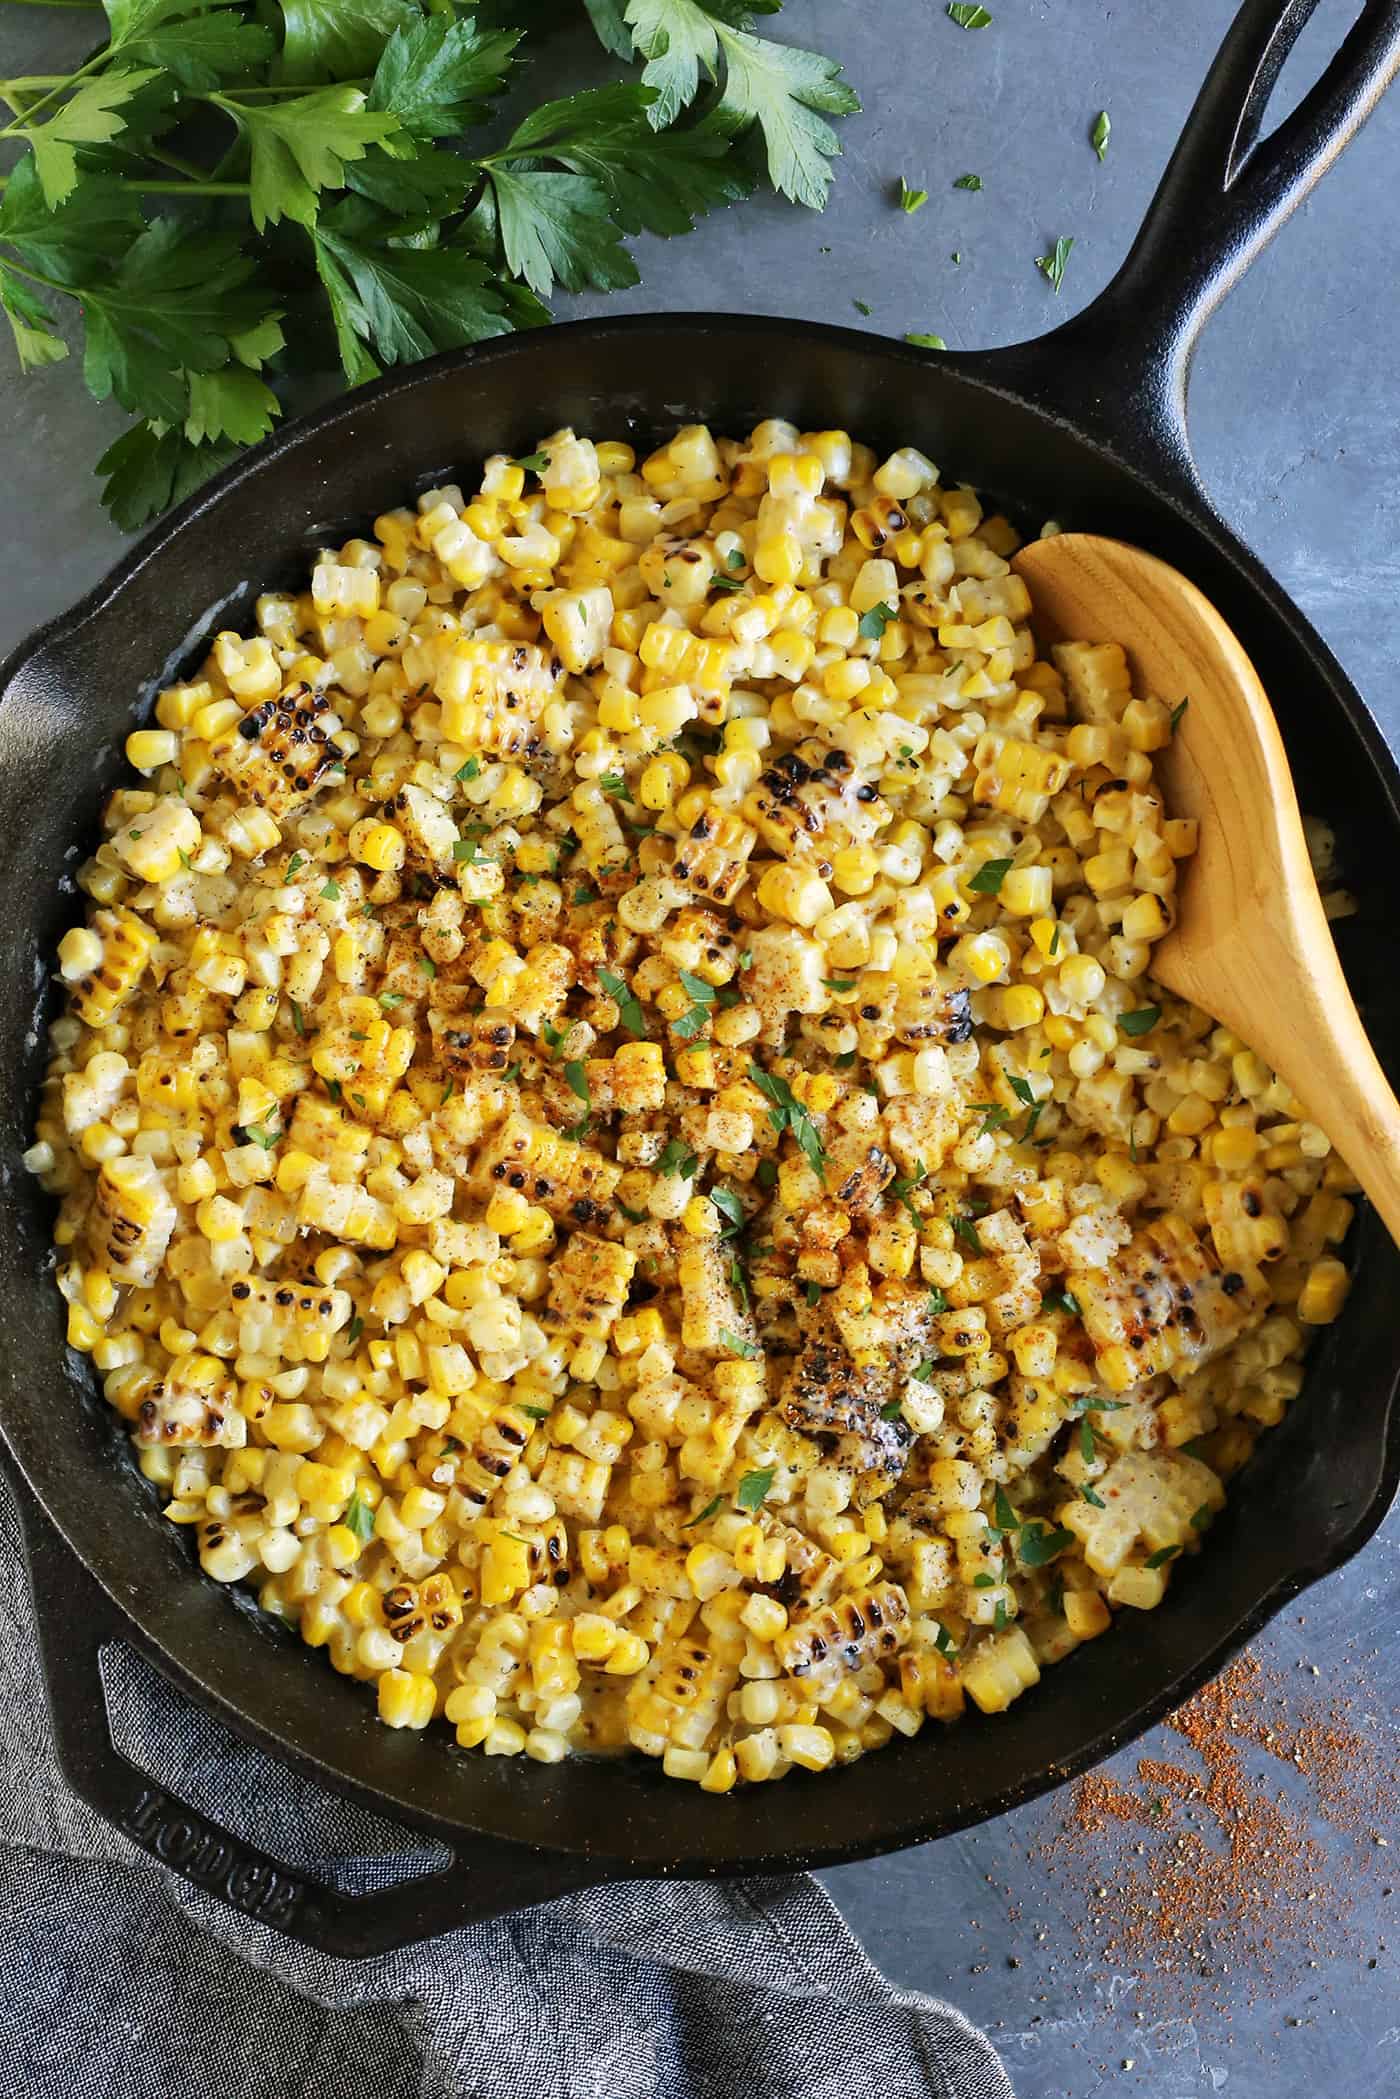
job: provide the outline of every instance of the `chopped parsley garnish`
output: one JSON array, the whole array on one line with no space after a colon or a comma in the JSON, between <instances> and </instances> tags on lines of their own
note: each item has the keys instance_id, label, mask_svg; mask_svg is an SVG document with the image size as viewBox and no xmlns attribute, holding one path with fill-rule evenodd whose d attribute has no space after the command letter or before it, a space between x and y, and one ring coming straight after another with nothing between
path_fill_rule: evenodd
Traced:
<instances>
[{"instance_id":1,"label":"chopped parsley garnish","mask_svg":"<svg viewBox=\"0 0 1400 2099\"><path fill-rule=\"evenodd\" d=\"M363 1335L365 1323L362 1316L357 1313L350 1323L347 1332L347 1339L352 1349Z\"/></svg>"},{"instance_id":2,"label":"chopped parsley garnish","mask_svg":"<svg viewBox=\"0 0 1400 2099\"><path fill-rule=\"evenodd\" d=\"M1006 1603L1004 1599L999 1597L995 1604L993 1625L995 1631L1003 1631L1009 1621Z\"/></svg>"},{"instance_id":3,"label":"chopped parsley garnish","mask_svg":"<svg viewBox=\"0 0 1400 2099\"><path fill-rule=\"evenodd\" d=\"M820 1135L806 1109L796 1098L787 1082L776 1075L751 1062L749 1074L752 1081L770 1102L769 1119L777 1134L790 1131L816 1175L821 1178L825 1157L825 1150Z\"/></svg>"},{"instance_id":4,"label":"chopped parsley garnish","mask_svg":"<svg viewBox=\"0 0 1400 2099\"><path fill-rule=\"evenodd\" d=\"M1048 952L1051 957L1057 956L1061 942L1061 933L1062 929L1058 921L1056 922L1051 937Z\"/></svg>"},{"instance_id":5,"label":"chopped parsley garnish","mask_svg":"<svg viewBox=\"0 0 1400 2099\"><path fill-rule=\"evenodd\" d=\"M979 1130L978 1135L1003 1127L1010 1121L1010 1111L998 1103L977 1102L970 1104L972 1113L983 1113L984 1119Z\"/></svg>"},{"instance_id":6,"label":"chopped parsley garnish","mask_svg":"<svg viewBox=\"0 0 1400 2099\"><path fill-rule=\"evenodd\" d=\"M735 1498L739 1507L747 1513L756 1512L768 1495L776 1475L776 1465L749 1471L742 1477Z\"/></svg>"},{"instance_id":7,"label":"chopped parsley garnish","mask_svg":"<svg viewBox=\"0 0 1400 2099\"><path fill-rule=\"evenodd\" d=\"M683 1178L692 1178L698 1163L697 1155L687 1147L681 1139L673 1137L667 1143L656 1163L656 1171L663 1176L677 1175Z\"/></svg>"},{"instance_id":8,"label":"chopped parsley garnish","mask_svg":"<svg viewBox=\"0 0 1400 2099\"><path fill-rule=\"evenodd\" d=\"M550 455L542 450L537 452L516 458L512 463L527 472L540 474L550 466Z\"/></svg>"},{"instance_id":9,"label":"chopped parsley garnish","mask_svg":"<svg viewBox=\"0 0 1400 2099\"><path fill-rule=\"evenodd\" d=\"M1153 1552L1144 1563L1145 1568L1154 1571L1177 1557L1180 1551L1180 1546L1168 1545Z\"/></svg>"},{"instance_id":10,"label":"chopped parsley garnish","mask_svg":"<svg viewBox=\"0 0 1400 2099\"><path fill-rule=\"evenodd\" d=\"M542 1421L549 1418L552 1408L523 1402L518 1404L520 1411L537 1421Z\"/></svg>"},{"instance_id":11,"label":"chopped parsley garnish","mask_svg":"<svg viewBox=\"0 0 1400 2099\"><path fill-rule=\"evenodd\" d=\"M1023 1564L1029 1567L1039 1567L1047 1564L1075 1542L1073 1533L1063 1527L1052 1527L1038 1522L1022 1526L1018 1540L1017 1553Z\"/></svg>"},{"instance_id":12,"label":"chopped parsley garnish","mask_svg":"<svg viewBox=\"0 0 1400 2099\"><path fill-rule=\"evenodd\" d=\"M1212 1510L1206 1505L1201 1505L1193 1514L1190 1519L1191 1528L1199 1533L1207 1528L1212 1519Z\"/></svg>"},{"instance_id":13,"label":"chopped parsley garnish","mask_svg":"<svg viewBox=\"0 0 1400 2099\"><path fill-rule=\"evenodd\" d=\"M921 1161L915 1161L915 1171L910 1176L897 1176L888 1184L890 1193L901 1203L913 1224L918 1228L922 1226L923 1218L910 1199L914 1190L924 1184L927 1178L927 1170Z\"/></svg>"},{"instance_id":14,"label":"chopped parsley garnish","mask_svg":"<svg viewBox=\"0 0 1400 2099\"><path fill-rule=\"evenodd\" d=\"M340 1082L334 1079L327 1079L325 1082L328 1094L335 1103L339 1104L342 1098L342 1088Z\"/></svg>"},{"instance_id":15,"label":"chopped parsley garnish","mask_svg":"<svg viewBox=\"0 0 1400 2099\"><path fill-rule=\"evenodd\" d=\"M974 1576L972 1586L978 1589L987 1589L997 1586L996 1576L983 1572Z\"/></svg>"},{"instance_id":16,"label":"chopped parsley garnish","mask_svg":"<svg viewBox=\"0 0 1400 2099\"><path fill-rule=\"evenodd\" d=\"M937 1357L926 1357L916 1365L910 1374L913 1378L923 1383L931 1383L937 1368Z\"/></svg>"},{"instance_id":17,"label":"chopped parsley garnish","mask_svg":"<svg viewBox=\"0 0 1400 2099\"><path fill-rule=\"evenodd\" d=\"M948 1300L946 1294L940 1286L933 1286L930 1291L927 1306L927 1310L930 1317L940 1316L948 1310Z\"/></svg>"},{"instance_id":18,"label":"chopped parsley garnish","mask_svg":"<svg viewBox=\"0 0 1400 2099\"><path fill-rule=\"evenodd\" d=\"M852 992L857 989L857 980L852 980L832 978L824 978L822 981L825 987L836 993L842 994Z\"/></svg>"},{"instance_id":19,"label":"chopped parsley garnish","mask_svg":"<svg viewBox=\"0 0 1400 2099\"><path fill-rule=\"evenodd\" d=\"M541 1020L541 1033L546 1046L552 1051L563 1041L563 1031L555 1027L548 1020Z\"/></svg>"},{"instance_id":20,"label":"chopped parsley garnish","mask_svg":"<svg viewBox=\"0 0 1400 2099\"><path fill-rule=\"evenodd\" d=\"M912 345L933 350L947 351L948 346L945 339L936 333L916 332L907 332L903 339Z\"/></svg>"},{"instance_id":21,"label":"chopped parsley garnish","mask_svg":"<svg viewBox=\"0 0 1400 2099\"><path fill-rule=\"evenodd\" d=\"M743 586L742 580L720 574L716 574L712 577L709 588L713 592L733 594L742 590Z\"/></svg>"},{"instance_id":22,"label":"chopped parsley garnish","mask_svg":"<svg viewBox=\"0 0 1400 2099\"><path fill-rule=\"evenodd\" d=\"M815 1307L820 1300L822 1293L822 1287L814 1281L808 1281L805 1286L804 1296L808 1307Z\"/></svg>"},{"instance_id":23,"label":"chopped parsley garnish","mask_svg":"<svg viewBox=\"0 0 1400 2099\"><path fill-rule=\"evenodd\" d=\"M949 17L963 30L972 30L991 25L993 17L987 9L973 0L948 0L946 11Z\"/></svg>"},{"instance_id":24,"label":"chopped parsley garnish","mask_svg":"<svg viewBox=\"0 0 1400 2099\"><path fill-rule=\"evenodd\" d=\"M700 1511L689 1519L682 1525L682 1529L694 1527L714 1516L722 1506L725 1497L721 1494L716 1496Z\"/></svg>"},{"instance_id":25,"label":"chopped parsley garnish","mask_svg":"<svg viewBox=\"0 0 1400 2099\"><path fill-rule=\"evenodd\" d=\"M1060 1310L1072 1317L1082 1317L1082 1308L1076 1297L1067 1289L1062 1288L1044 1293L1041 1300L1042 1310Z\"/></svg>"},{"instance_id":26,"label":"chopped parsley garnish","mask_svg":"<svg viewBox=\"0 0 1400 2099\"><path fill-rule=\"evenodd\" d=\"M714 1206L728 1221L728 1230L720 1235L726 1238L744 1230L747 1219L742 1204L736 1194L726 1189L711 1189L708 1198Z\"/></svg>"},{"instance_id":27,"label":"chopped parsley garnish","mask_svg":"<svg viewBox=\"0 0 1400 2099\"><path fill-rule=\"evenodd\" d=\"M902 1402L898 1400L893 1400L879 1410L882 1419L893 1422L902 1418Z\"/></svg>"},{"instance_id":28,"label":"chopped parsley garnish","mask_svg":"<svg viewBox=\"0 0 1400 2099\"><path fill-rule=\"evenodd\" d=\"M901 174L899 201L900 208L907 214L911 215L919 210L928 200L928 191L924 188L911 188L905 177Z\"/></svg>"},{"instance_id":29,"label":"chopped parsley garnish","mask_svg":"<svg viewBox=\"0 0 1400 2099\"><path fill-rule=\"evenodd\" d=\"M623 775L615 772L600 775L598 784L604 793L616 799L631 802L633 798Z\"/></svg>"},{"instance_id":30,"label":"chopped parsley garnish","mask_svg":"<svg viewBox=\"0 0 1400 2099\"><path fill-rule=\"evenodd\" d=\"M265 1150L272 1150L285 1134L281 1127L266 1126L245 1126L244 1134L248 1141Z\"/></svg>"},{"instance_id":31,"label":"chopped parsley garnish","mask_svg":"<svg viewBox=\"0 0 1400 2099\"><path fill-rule=\"evenodd\" d=\"M869 304L862 300L853 298L852 303L856 310L866 317L871 315L872 309Z\"/></svg>"},{"instance_id":32,"label":"chopped parsley garnish","mask_svg":"<svg viewBox=\"0 0 1400 2099\"><path fill-rule=\"evenodd\" d=\"M966 172L957 177L952 186L956 189L971 192L977 192L982 190L983 186L982 178L977 173Z\"/></svg>"},{"instance_id":33,"label":"chopped parsley garnish","mask_svg":"<svg viewBox=\"0 0 1400 2099\"><path fill-rule=\"evenodd\" d=\"M437 966L430 956L423 954L418 957L418 966L421 972L430 978L435 978L437 974Z\"/></svg>"},{"instance_id":34,"label":"chopped parsley garnish","mask_svg":"<svg viewBox=\"0 0 1400 2099\"><path fill-rule=\"evenodd\" d=\"M1051 254L1035 258L1036 266L1044 274L1058 297L1067 262L1074 244L1074 236L1057 238Z\"/></svg>"},{"instance_id":35,"label":"chopped parsley garnish","mask_svg":"<svg viewBox=\"0 0 1400 2099\"><path fill-rule=\"evenodd\" d=\"M585 884L580 884L573 891L572 900L574 907L582 907L594 902L598 901L598 893Z\"/></svg>"},{"instance_id":36,"label":"chopped parsley garnish","mask_svg":"<svg viewBox=\"0 0 1400 2099\"><path fill-rule=\"evenodd\" d=\"M454 775L455 779L460 782L466 782L475 780L481 772L480 760L474 756L469 756Z\"/></svg>"},{"instance_id":37,"label":"chopped parsley garnish","mask_svg":"<svg viewBox=\"0 0 1400 2099\"><path fill-rule=\"evenodd\" d=\"M373 1511L364 1503L356 1491L351 1497L340 1520L345 1527L349 1529L361 1545L367 1543L373 1534L374 1518Z\"/></svg>"},{"instance_id":38,"label":"chopped parsley garnish","mask_svg":"<svg viewBox=\"0 0 1400 2099\"><path fill-rule=\"evenodd\" d=\"M833 1068L839 1071L846 1071L852 1069L856 1061L856 1051L850 1051L837 1055L833 1061Z\"/></svg>"},{"instance_id":39,"label":"chopped parsley garnish","mask_svg":"<svg viewBox=\"0 0 1400 2099\"><path fill-rule=\"evenodd\" d=\"M182 849L177 847L177 857L183 869L187 871L193 871L193 863L188 853Z\"/></svg>"},{"instance_id":40,"label":"chopped parsley garnish","mask_svg":"<svg viewBox=\"0 0 1400 2099\"><path fill-rule=\"evenodd\" d=\"M685 1040L693 1039L707 1023L709 1016L708 1008L716 1002L717 995L715 987L685 969L680 969L679 974L681 985L693 1002L687 1012L671 1024L673 1033Z\"/></svg>"},{"instance_id":41,"label":"chopped parsley garnish","mask_svg":"<svg viewBox=\"0 0 1400 2099\"><path fill-rule=\"evenodd\" d=\"M969 880L967 886L970 892L979 895L998 895L1003 882L1013 863L1010 857L986 860Z\"/></svg>"},{"instance_id":42,"label":"chopped parsley garnish","mask_svg":"<svg viewBox=\"0 0 1400 2099\"><path fill-rule=\"evenodd\" d=\"M1120 1016L1119 1025L1123 1033L1131 1037L1141 1036L1151 1031L1161 1017L1161 1008L1154 1004Z\"/></svg>"},{"instance_id":43,"label":"chopped parsley garnish","mask_svg":"<svg viewBox=\"0 0 1400 2099\"><path fill-rule=\"evenodd\" d=\"M994 1516L995 1528L1003 1533L1016 1532L1021 1526L1021 1520L1004 1489L998 1485L994 1494Z\"/></svg>"},{"instance_id":44,"label":"chopped parsley garnish","mask_svg":"<svg viewBox=\"0 0 1400 2099\"><path fill-rule=\"evenodd\" d=\"M721 1329L719 1338L723 1345L732 1354L745 1360L759 1360L763 1351L754 1343L728 1329Z\"/></svg>"},{"instance_id":45,"label":"chopped parsley garnish","mask_svg":"<svg viewBox=\"0 0 1400 2099\"><path fill-rule=\"evenodd\" d=\"M1181 721L1190 704L1189 696L1178 703L1176 707L1172 709L1170 716L1170 734L1175 735Z\"/></svg>"},{"instance_id":46,"label":"chopped parsley garnish","mask_svg":"<svg viewBox=\"0 0 1400 2099\"><path fill-rule=\"evenodd\" d=\"M333 879L328 879L320 892L321 899L332 901L339 900L341 893L339 886Z\"/></svg>"},{"instance_id":47,"label":"chopped parsley garnish","mask_svg":"<svg viewBox=\"0 0 1400 2099\"><path fill-rule=\"evenodd\" d=\"M957 1655L958 1648L946 1626L939 1620L935 1620L935 1629L934 1639L937 1650L947 1659Z\"/></svg>"},{"instance_id":48,"label":"chopped parsley garnish","mask_svg":"<svg viewBox=\"0 0 1400 2099\"><path fill-rule=\"evenodd\" d=\"M297 852L290 857L286 871L286 878L290 880L301 868L305 863L304 856Z\"/></svg>"},{"instance_id":49,"label":"chopped parsley garnish","mask_svg":"<svg viewBox=\"0 0 1400 2099\"><path fill-rule=\"evenodd\" d=\"M981 1256L984 1249L973 1218L956 1214L951 1220L952 1228L956 1237L960 1239L977 1255Z\"/></svg>"},{"instance_id":50,"label":"chopped parsley garnish","mask_svg":"<svg viewBox=\"0 0 1400 2099\"><path fill-rule=\"evenodd\" d=\"M564 1076L570 1088L579 1099L587 1105L591 1105L591 1098L585 1064L580 1059L571 1059L564 1065Z\"/></svg>"},{"instance_id":51,"label":"chopped parsley garnish","mask_svg":"<svg viewBox=\"0 0 1400 2099\"><path fill-rule=\"evenodd\" d=\"M1087 1484L1082 1484L1080 1490L1080 1494L1083 1501L1092 1506L1099 1509L1106 1507L1104 1500Z\"/></svg>"},{"instance_id":52,"label":"chopped parsley garnish","mask_svg":"<svg viewBox=\"0 0 1400 2099\"><path fill-rule=\"evenodd\" d=\"M628 1033L636 1039L645 1039L647 1028L640 1003L623 978L611 970L599 969L599 983L605 992L618 1006L620 1023Z\"/></svg>"},{"instance_id":53,"label":"chopped parsley garnish","mask_svg":"<svg viewBox=\"0 0 1400 2099\"><path fill-rule=\"evenodd\" d=\"M898 617L897 607L880 601L867 609L858 619L858 633L863 639L879 642L889 624Z\"/></svg>"},{"instance_id":54,"label":"chopped parsley garnish","mask_svg":"<svg viewBox=\"0 0 1400 2099\"><path fill-rule=\"evenodd\" d=\"M1112 126L1107 110L1101 110L1096 117L1090 135L1090 142L1100 162L1104 162L1110 141Z\"/></svg>"},{"instance_id":55,"label":"chopped parsley garnish","mask_svg":"<svg viewBox=\"0 0 1400 2099\"><path fill-rule=\"evenodd\" d=\"M302 1008L296 1000L289 1000L294 1028L298 1036L305 1037L306 1029Z\"/></svg>"},{"instance_id":56,"label":"chopped parsley garnish","mask_svg":"<svg viewBox=\"0 0 1400 2099\"><path fill-rule=\"evenodd\" d=\"M386 1010L391 1010L403 1001L403 994L396 992L383 992L378 995L378 1003Z\"/></svg>"}]
</instances>

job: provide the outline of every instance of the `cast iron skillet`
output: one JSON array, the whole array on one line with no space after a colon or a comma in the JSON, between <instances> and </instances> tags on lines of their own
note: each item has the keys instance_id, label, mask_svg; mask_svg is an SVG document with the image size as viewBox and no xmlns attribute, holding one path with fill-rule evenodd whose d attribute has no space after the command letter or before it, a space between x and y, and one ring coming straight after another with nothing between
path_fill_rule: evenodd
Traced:
<instances>
[{"instance_id":1,"label":"cast iron skillet","mask_svg":"<svg viewBox=\"0 0 1400 2099\"><path fill-rule=\"evenodd\" d=\"M1280 66L1315 0L1248 0L1222 48L1124 270L1090 309L1041 342L983 355L937 357L841 329L758 317L668 316L559 327L415 366L288 428L204 489L142 543L76 611L36 636L5 668L0 716L0 949L13 992L0 1019L0 1148L12 1194L0 1248L0 1417L22 1496L55 1732L67 1779L97 1809L177 1870L308 1942L355 1957L607 1878L764 1872L849 1860L944 1834L1032 1798L1162 1718L1302 1587L1356 1551L1380 1521L1400 1477L1398 1254L1368 1215L1355 1233L1353 1298L1312 1358L1305 1399L1267 1439L1200 1561L1182 1568L1163 1607L1058 1666L1004 1717L939 1729L836 1773L713 1799L665 1780L644 1760L537 1767L458 1753L446 1728L404 1734L379 1727L367 1692L193 1570L80 1359L66 1353L49 1248L49 1210L16 1164L31 1129L55 943L78 908L68 877L158 670L197 657L212 630L239 621L258 587L303 576L308 549L490 451L523 452L547 423L647 441L692 418L735 433L778 413L806 428L841 425L874 444L915 439L949 471L1006 500L1031 524L1047 516L1142 544L1189 573L1238 631L1272 694L1305 802L1354 842L1362 911L1345 929L1347 970L1382 1060L1400 1061L1400 1000L1386 883L1400 853L1396 768L1361 700L1299 612L1209 508L1187 448L1183 397L1192 344L1206 314L1357 130L1400 65L1400 0L1369 0L1321 81L1263 145L1255 143ZM301 1877L189 1809L112 1747L97 1660L109 1640L137 1647L195 1702L312 1776L449 1843L455 1856L444 1871L358 1898Z\"/></svg>"}]
</instances>

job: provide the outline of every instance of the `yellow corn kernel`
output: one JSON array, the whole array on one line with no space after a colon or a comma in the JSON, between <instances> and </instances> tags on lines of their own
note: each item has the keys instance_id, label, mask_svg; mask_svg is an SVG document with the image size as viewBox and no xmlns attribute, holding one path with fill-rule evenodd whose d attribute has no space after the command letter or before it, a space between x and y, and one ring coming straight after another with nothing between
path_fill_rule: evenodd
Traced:
<instances>
[{"instance_id":1,"label":"yellow corn kernel","mask_svg":"<svg viewBox=\"0 0 1400 2099\"><path fill-rule=\"evenodd\" d=\"M383 1673L378 1680L378 1708L380 1720L392 1728L422 1728L432 1719L437 1694L432 1678L427 1675L392 1667Z\"/></svg>"},{"instance_id":2,"label":"yellow corn kernel","mask_svg":"<svg viewBox=\"0 0 1400 2099\"><path fill-rule=\"evenodd\" d=\"M1332 1323L1340 1313L1349 1289L1349 1276L1343 1263L1334 1257L1324 1257L1313 1264L1307 1274L1296 1306L1297 1316L1305 1325L1324 1325Z\"/></svg>"}]
</instances>

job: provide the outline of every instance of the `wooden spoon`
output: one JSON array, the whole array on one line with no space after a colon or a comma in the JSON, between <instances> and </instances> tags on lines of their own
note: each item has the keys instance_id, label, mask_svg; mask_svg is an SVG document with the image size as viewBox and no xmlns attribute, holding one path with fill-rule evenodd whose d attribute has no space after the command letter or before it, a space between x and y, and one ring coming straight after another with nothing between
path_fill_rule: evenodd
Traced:
<instances>
[{"instance_id":1,"label":"wooden spoon","mask_svg":"<svg viewBox=\"0 0 1400 2099\"><path fill-rule=\"evenodd\" d=\"M1199 851L1182 866L1175 927L1153 948L1151 974L1169 990L1204 1009L1246 1041L1297 1094L1371 1199L1394 1238L1400 1243L1400 1107L1374 1055L1345 982L1310 864L1288 764L1270 704L1250 659L1226 622L1195 586L1168 564L1130 545L1091 535L1063 533L1028 545L1012 561L1032 594L1034 624L1043 646L1054 640L1117 641L1128 657L1137 689L1172 703L1190 699L1170 747L1155 758L1170 813L1199 820Z\"/></svg>"}]
</instances>

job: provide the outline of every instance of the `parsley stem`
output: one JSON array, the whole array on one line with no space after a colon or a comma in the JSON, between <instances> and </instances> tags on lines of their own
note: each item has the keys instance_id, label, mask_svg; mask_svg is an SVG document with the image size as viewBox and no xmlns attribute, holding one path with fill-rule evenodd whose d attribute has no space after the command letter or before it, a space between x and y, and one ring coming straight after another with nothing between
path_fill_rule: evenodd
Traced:
<instances>
[{"instance_id":1,"label":"parsley stem","mask_svg":"<svg viewBox=\"0 0 1400 2099\"><path fill-rule=\"evenodd\" d=\"M0 0L1 5L21 5L90 11L101 11L102 0Z\"/></svg>"},{"instance_id":2,"label":"parsley stem","mask_svg":"<svg viewBox=\"0 0 1400 2099\"><path fill-rule=\"evenodd\" d=\"M0 129L0 139L16 135L28 136L34 117L58 96L76 85L94 71L104 65L112 55L110 43L67 76L55 76L58 84L42 92L26 110L22 119Z\"/></svg>"},{"instance_id":3,"label":"parsley stem","mask_svg":"<svg viewBox=\"0 0 1400 2099\"><path fill-rule=\"evenodd\" d=\"M126 186L142 194L182 196L249 196L250 184L243 182L229 182L172 180L140 181L131 179Z\"/></svg>"}]
</instances>

